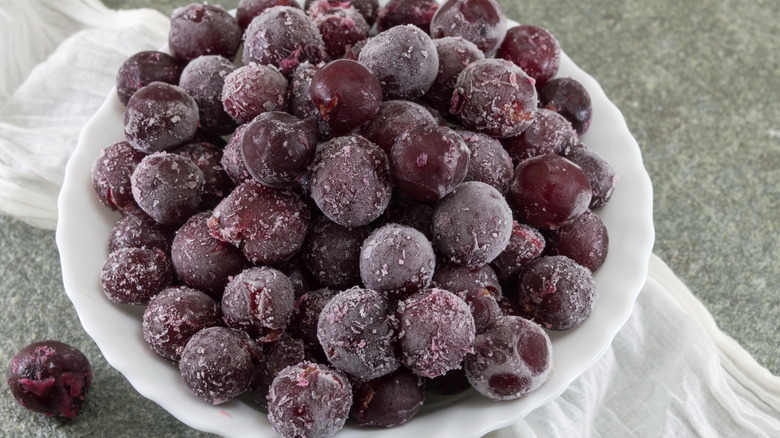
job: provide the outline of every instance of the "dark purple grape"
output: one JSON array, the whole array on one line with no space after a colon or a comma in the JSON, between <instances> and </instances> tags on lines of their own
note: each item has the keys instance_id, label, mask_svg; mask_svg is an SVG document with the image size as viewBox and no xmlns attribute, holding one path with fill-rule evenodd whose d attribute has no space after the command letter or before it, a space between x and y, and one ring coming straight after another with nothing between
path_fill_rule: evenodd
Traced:
<instances>
[{"instance_id":1,"label":"dark purple grape","mask_svg":"<svg viewBox=\"0 0 780 438\"><path fill-rule=\"evenodd\" d=\"M573 329L581 324L591 313L596 297L596 292L591 272L587 269L565 256L543 256L528 263L521 273L517 287L518 301L523 311L527 313L535 322L550 330L560 331Z\"/></svg>"},{"instance_id":2,"label":"dark purple grape","mask_svg":"<svg viewBox=\"0 0 780 438\"><path fill-rule=\"evenodd\" d=\"M329 63L320 68L315 72L310 85L309 92L312 102L318 109L321 117L328 125L333 135L345 135L374 117L378 113L382 99L382 88L377 78L366 67L355 61L340 59Z\"/></svg>"},{"instance_id":3,"label":"dark purple grape","mask_svg":"<svg viewBox=\"0 0 780 438\"><path fill-rule=\"evenodd\" d=\"M566 153L565 157L582 168L589 180L592 188L591 208L597 208L605 205L611 197L617 182L617 177L611 165L593 150L586 147L582 144L578 144Z\"/></svg>"},{"instance_id":4,"label":"dark purple grape","mask_svg":"<svg viewBox=\"0 0 780 438\"><path fill-rule=\"evenodd\" d=\"M288 259L300 249L303 244L309 225L309 209L297 194L291 191L266 187L251 179L240 185L217 206L208 222L209 227L213 235L218 238L240 248L248 260L254 264L273 264L282 262Z\"/></svg>"},{"instance_id":5,"label":"dark purple grape","mask_svg":"<svg viewBox=\"0 0 780 438\"><path fill-rule=\"evenodd\" d=\"M352 387L344 374L328 366L309 362L303 362L283 369L272 382L268 395L268 418L274 431L284 438L305 437L329 437L334 435L345 425L352 402Z\"/></svg>"},{"instance_id":6,"label":"dark purple grape","mask_svg":"<svg viewBox=\"0 0 780 438\"><path fill-rule=\"evenodd\" d=\"M539 107L554 111L560 114L564 117L571 123L577 134L582 135L588 131L592 116L592 108L589 94L581 83L571 78L557 78L549 81L539 90Z\"/></svg>"},{"instance_id":7,"label":"dark purple grape","mask_svg":"<svg viewBox=\"0 0 780 438\"><path fill-rule=\"evenodd\" d=\"M419 28L413 25L404 25L391 28L369 39L361 51L358 60L380 80L385 100L400 99L412 100L423 96L433 84L438 72L438 56L435 45L429 36Z\"/></svg>"},{"instance_id":8,"label":"dark purple grape","mask_svg":"<svg viewBox=\"0 0 780 438\"><path fill-rule=\"evenodd\" d=\"M476 333L481 333L484 329L501 316L502 312L497 301L501 296L501 287L495 274L488 264L476 269L472 269L459 265L439 265L434 275L432 285L435 287L450 291L458 296L468 304L475 322Z\"/></svg>"},{"instance_id":9,"label":"dark purple grape","mask_svg":"<svg viewBox=\"0 0 780 438\"><path fill-rule=\"evenodd\" d=\"M139 89L153 82L164 82L174 85L178 83L183 67L182 62L170 55L157 51L143 51L130 56L120 67L117 73L116 80L117 94L120 101L126 105L133 94Z\"/></svg>"},{"instance_id":10,"label":"dark purple grape","mask_svg":"<svg viewBox=\"0 0 780 438\"><path fill-rule=\"evenodd\" d=\"M233 132L236 126L235 122L225 111L222 101L222 92L226 77L236 69L229 59L217 55L205 55L194 59L188 63L181 74L179 86L195 99L199 110L200 128L208 132L218 135L224 135Z\"/></svg>"},{"instance_id":11,"label":"dark purple grape","mask_svg":"<svg viewBox=\"0 0 780 438\"><path fill-rule=\"evenodd\" d=\"M278 111L273 111L261 114L247 124L243 132L240 146L245 165L249 173L258 181L265 185L273 187L288 187L294 185L311 163L314 157L317 144L317 126L313 119L302 120L290 114Z\"/></svg>"},{"instance_id":12,"label":"dark purple grape","mask_svg":"<svg viewBox=\"0 0 780 438\"><path fill-rule=\"evenodd\" d=\"M519 221L540 229L554 229L572 221L588 208L593 193L587 177L580 167L560 155L540 155L523 161L516 167L508 198Z\"/></svg>"},{"instance_id":13,"label":"dark purple grape","mask_svg":"<svg viewBox=\"0 0 780 438\"><path fill-rule=\"evenodd\" d=\"M224 148L222 158L220 162L223 168L235 185L239 185L247 180L251 180L252 177L247 168L241 150L241 144L247 125L241 125L235 130L228 143Z\"/></svg>"},{"instance_id":14,"label":"dark purple grape","mask_svg":"<svg viewBox=\"0 0 780 438\"><path fill-rule=\"evenodd\" d=\"M114 303L144 305L152 298L172 283L174 271L170 259L164 252L157 249L135 248L121 248L109 254L101 272L100 280L102 289L108 299Z\"/></svg>"},{"instance_id":15,"label":"dark purple grape","mask_svg":"<svg viewBox=\"0 0 780 438\"><path fill-rule=\"evenodd\" d=\"M394 223L411 227L421 232L429 241L433 239L432 228L432 222L434 207L425 203L414 201L400 193L395 193L384 214L381 222L384 224Z\"/></svg>"},{"instance_id":16,"label":"dark purple grape","mask_svg":"<svg viewBox=\"0 0 780 438\"><path fill-rule=\"evenodd\" d=\"M426 202L438 200L450 193L466 177L469 161L469 150L462 138L450 128L434 125L423 125L412 128L399 137L391 151L390 160L394 179L400 191L414 200Z\"/></svg>"},{"instance_id":17,"label":"dark purple grape","mask_svg":"<svg viewBox=\"0 0 780 438\"><path fill-rule=\"evenodd\" d=\"M503 281L516 277L524 265L528 262L540 256L545 248L546 242L542 234L536 229L527 225L514 221L509 242L506 247L491 263L498 277Z\"/></svg>"},{"instance_id":18,"label":"dark purple grape","mask_svg":"<svg viewBox=\"0 0 780 438\"><path fill-rule=\"evenodd\" d=\"M485 134L462 130L457 132L465 142L470 152L470 157L468 171L465 180L483 182L493 187L503 195L507 193L513 176L514 168L511 158L500 142Z\"/></svg>"},{"instance_id":19,"label":"dark purple grape","mask_svg":"<svg viewBox=\"0 0 780 438\"><path fill-rule=\"evenodd\" d=\"M33 343L21 349L11 359L7 371L7 383L14 398L18 404L32 411L63 418L74 418L79 414L91 385L92 379L91 365L85 355L74 347L58 341L47 340Z\"/></svg>"},{"instance_id":20,"label":"dark purple grape","mask_svg":"<svg viewBox=\"0 0 780 438\"><path fill-rule=\"evenodd\" d=\"M445 37L432 40L438 52L439 61L438 72L435 80L423 99L439 111L449 115L453 93L455 89L458 77L465 67L471 63L485 58L484 53L473 43L460 37Z\"/></svg>"},{"instance_id":21,"label":"dark purple grape","mask_svg":"<svg viewBox=\"0 0 780 438\"><path fill-rule=\"evenodd\" d=\"M442 375L432 378L424 378L426 392L427 391L434 394L447 396L459 394L471 388L471 386L466 377L465 370L461 365L461 367L453 369Z\"/></svg>"},{"instance_id":22,"label":"dark purple grape","mask_svg":"<svg viewBox=\"0 0 780 438\"><path fill-rule=\"evenodd\" d=\"M130 247L156 249L168 252L171 246L172 234L167 227L162 226L142 211L136 210L125 214L115 223L110 234L108 246L109 253L121 248Z\"/></svg>"},{"instance_id":23,"label":"dark purple grape","mask_svg":"<svg viewBox=\"0 0 780 438\"><path fill-rule=\"evenodd\" d=\"M267 407L267 398L270 387L276 375L288 366L293 366L305 360L305 353L304 342L299 339L293 337L286 333L282 333L279 338L272 342L261 345L262 360L257 363L250 386L254 400L262 407Z\"/></svg>"},{"instance_id":24,"label":"dark purple grape","mask_svg":"<svg viewBox=\"0 0 780 438\"><path fill-rule=\"evenodd\" d=\"M190 159L202 172L204 176L204 183L202 193L202 201L200 207L203 209L209 209L213 208L236 187L221 164L223 153L221 150L212 144L205 142L199 143L190 143L175 149L171 152Z\"/></svg>"},{"instance_id":25,"label":"dark purple grape","mask_svg":"<svg viewBox=\"0 0 780 438\"><path fill-rule=\"evenodd\" d=\"M387 224L374 231L363 243L360 252L360 277L367 288L375 290L384 294L391 299L402 299L429 286L435 269L436 261L436 256L430 242L420 231L407 226L395 224Z\"/></svg>"},{"instance_id":26,"label":"dark purple grape","mask_svg":"<svg viewBox=\"0 0 780 438\"><path fill-rule=\"evenodd\" d=\"M436 288L429 288L421 291L400 302L397 311L400 329L399 342L402 362L417 375L431 378L445 374L449 370L459 367L465 356L473 351L473 345L475 337L475 325L468 304L451 292Z\"/></svg>"},{"instance_id":27,"label":"dark purple grape","mask_svg":"<svg viewBox=\"0 0 780 438\"><path fill-rule=\"evenodd\" d=\"M324 363L327 359L323 350L317 337L317 327L320 314L325 305L339 292L328 288L323 288L308 292L301 296L296 300L288 327L293 336L300 338L305 344L306 350Z\"/></svg>"},{"instance_id":28,"label":"dark purple grape","mask_svg":"<svg viewBox=\"0 0 780 438\"><path fill-rule=\"evenodd\" d=\"M359 11L369 26L372 26L376 21L380 7L378 0L328 0L328 1L332 7L353 7ZM309 9L317 0L306 0L304 4L304 9L308 11Z\"/></svg>"},{"instance_id":29,"label":"dark purple grape","mask_svg":"<svg viewBox=\"0 0 780 438\"><path fill-rule=\"evenodd\" d=\"M505 36L507 25L507 20L501 8L495 0L447 0L438 10L432 19L430 27L432 38L439 38L454 36L458 36L472 42L487 56L492 56L497 50Z\"/></svg>"},{"instance_id":30,"label":"dark purple grape","mask_svg":"<svg viewBox=\"0 0 780 438\"><path fill-rule=\"evenodd\" d=\"M389 29L396 26L411 24L416 26L423 30L426 34L430 34L430 25L432 18L439 7L439 3L434 0L390 0L379 12L377 20L377 28L379 32Z\"/></svg>"},{"instance_id":31,"label":"dark purple grape","mask_svg":"<svg viewBox=\"0 0 780 438\"><path fill-rule=\"evenodd\" d=\"M168 40L168 44L174 56L180 59L188 61L203 55L219 55L229 59L233 59L241 42L241 29L233 16L218 5L212 5L194 3L186 6L174 9L171 15L171 25Z\"/></svg>"},{"instance_id":32,"label":"dark purple grape","mask_svg":"<svg viewBox=\"0 0 780 438\"><path fill-rule=\"evenodd\" d=\"M301 9L288 6L275 6L265 10L250 23L244 35L244 44L243 61L246 66L252 63L276 66L283 75L289 75L299 64L306 61L315 64L325 59L326 54L322 38L316 27Z\"/></svg>"},{"instance_id":33,"label":"dark purple grape","mask_svg":"<svg viewBox=\"0 0 780 438\"><path fill-rule=\"evenodd\" d=\"M127 141L120 141L104 148L100 151L92 166L91 173L92 184L99 201L109 209L117 211L133 211L139 208L132 194L130 178L135 168L146 155L142 152L134 148Z\"/></svg>"},{"instance_id":34,"label":"dark purple grape","mask_svg":"<svg viewBox=\"0 0 780 438\"><path fill-rule=\"evenodd\" d=\"M425 397L425 386L422 378L413 374L407 368L401 368L392 373L369 381L356 383L353 387L353 403L350 415L360 426L381 427L394 427L405 423L415 416L424 403Z\"/></svg>"},{"instance_id":35,"label":"dark purple grape","mask_svg":"<svg viewBox=\"0 0 780 438\"><path fill-rule=\"evenodd\" d=\"M258 115L269 111L282 111L286 110L289 96L287 79L275 68L266 65L248 64L235 70L225 78L225 83L222 93L222 100L225 111L238 123L242 124L250 122Z\"/></svg>"},{"instance_id":36,"label":"dark purple grape","mask_svg":"<svg viewBox=\"0 0 780 438\"><path fill-rule=\"evenodd\" d=\"M165 289L151 299L143 315L142 324L144 340L154 352L164 358L174 362L178 362L187 343L192 336L203 328L223 325L219 304L203 292L184 286L179 286Z\"/></svg>"},{"instance_id":37,"label":"dark purple grape","mask_svg":"<svg viewBox=\"0 0 780 438\"><path fill-rule=\"evenodd\" d=\"M594 272L603 264L607 257L609 244L608 232L600 217L590 210L586 210L572 222L547 233L546 238L548 244L546 250L548 254L565 256Z\"/></svg>"},{"instance_id":38,"label":"dark purple grape","mask_svg":"<svg viewBox=\"0 0 780 438\"><path fill-rule=\"evenodd\" d=\"M498 138L504 138L518 135L534 121L537 104L537 94L531 78L512 62L501 59L486 59L473 62L464 68L458 77L452 98L450 112L458 116L465 127Z\"/></svg>"},{"instance_id":39,"label":"dark purple grape","mask_svg":"<svg viewBox=\"0 0 780 438\"><path fill-rule=\"evenodd\" d=\"M334 138L318 150L311 168L310 190L312 198L323 213L330 219L340 225L347 227L356 227L366 225L380 216L388 205L392 192L390 171L387 157L379 147L362 137L354 135Z\"/></svg>"},{"instance_id":40,"label":"dark purple grape","mask_svg":"<svg viewBox=\"0 0 780 438\"><path fill-rule=\"evenodd\" d=\"M484 396L497 400L512 400L528 394L537 389L548 380L552 369L552 345L546 332L536 324L523 318L514 316L502 317L481 334L477 335L475 343L474 354L467 356L465 362L466 376L473 387Z\"/></svg>"},{"instance_id":41,"label":"dark purple grape","mask_svg":"<svg viewBox=\"0 0 780 438\"><path fill-rule=\"evenodd\" d=\"M391 100L382 102L376 115L359 129L360 134L376 144L389 156L393 145L400 136L412 128L424 124L436 125L435 120L427 110L417 103L401 100Z\"/></svg>"},{"instance_id":42,"label":"dark purple grape","mask_svg":"<svg viewBox=\"0 0 780 438\"><path fill-rule=\"evenodd\" d=\"M294 0L240 0L237 7L236 16L237 22L242 30L246 30L253 19L261 14L265 10L275 6L287 6L295 8L301 8L298 2Z\"/></svg>"},{"instance_id":43,"label":"dark purple grape","mask_svg":"<svg viewBox=\"0 0 780 438\"><path fill-rule=\"evenodd\" d=\"M165 150L179 145L190 140L195 134L199 121L199 114L197 104L194 99L181 88L177 86L161 82L154 82L136 91L129 100L124 115L124 134L128 142L135 148L142 152L149 153Z\"/></svg>"},{"instance_id":44,"label":"dark purple grape","mask_svg":"<svg viewBox=\"0 0 780 438\"><path fill-rule=\"evenodd\" d=\"M578 136L571 125L564 117L557 113L540 107L537 111L534 122L530 126L517 136L506 138L501 141L513 160L517 163L530 157L548 154L562 155L578 142Z\"/></svg>"},{"instance_id":45,"label":"dark purple grape","mask_svg":"<svg viewBox=\"0 0 780 438\"><path fill-rule=\"evenodd\" d=\"M205 328L199 331L191 337L182 353L179 364L179 368L183 381L190 391L203 400L214 405L218 405L228 402L248 389L254 372L254 363L258 358L257 348L253 341L243 332L229 328L216 326Z\"/></svg>"},{"instance_id":46,"label":"dark purple grape","mask_svg":"<svg viewBox=\"0 0 780 438\"><path fill-rule=\"evenodd\" d=\"M327 0L316 0L308 9L308 14L322 36L326 52L331 59L336 59L340 58L357 43L368 38L370 28L363 16L356 8L342 3L334 5Z\"/></svg>"},{"instance_id":47,"label":"dark purple grape","mask_svg":"<svg viewBox=\"0 0 780 438\"><path fill-rule=\"evenodd\" d=\"M367 227L346 228L331 221L323 216L318 219L314 224L302 251L306 266L309 270L323 286L339 289L345 289L359 284L361 280L359 267L361 246L372 230Z\"/></svg>"},{"instance_id":48,"label":"dark purple grape","mask_svg":"<svg viewBox=\"0 0 780 438\"><path fill-rule=\"evenodd\" d=\"M536 81L536 87L540 88L556 75L559 67L561 50L558 42L548 30L540 27L529 25L518 25L507 30L506 35L495 57L510 60L520 67L531 77Z\"/></svg>"},{"instance_id":49,"label":"dark purple grape","mask_svg":"<svg viewBox=\"0 0 780 438\"><path fill-rule=\"evenodd\" d=\"M275 269L266 266L248 268L232 278L225 288L221 302L224 322L230 327L244 331L254 339L261 338L274 331L281 331L286 327L293 309L295 299L292 285L286 275Z\"/></svg>"},{"instance_id":50,"label":"dark purple grape","mask_svg":"<svg viewBox=\"0 0 780 438\"><path fill-rule=\"evenodd\" d=\"M393 318L388 300L379 293L370 289L352 288L336 295L327 302L320 313L317 329L317 337L330 363L336 368L361 381L373 379L390 373L401 365L396 349L396 332Z\"/></svg>"},{"instance_id":51,"label":"dark purple grape","mask_svg":"<svg viewBox=\"0 0 780 438\"><path fill-rule=\"evenodd\" d=\"M472 181L463 183L436 205L433 218L433 242L439 255L454 263L474 267L490 262L503 251L509 241L512 229L512 211L503 196L495 188L480 182Z\"/></svg>"},{"instance_id":52,"label":"dark purple grape","mask_svg":"<svg viewBox=\"0 0 780 438\"><path fill-rule=\"evenodd\" d=\"M212 236L208 227L207 221L211 214L210 210L192 216L176 233L171 249L171 259L178 278L184 284L207 293L215 300L220 300L229 279L242 271L248 264L241 251L237 248Z\"/></svg>"},{"instance_id":53,"label":"dark purple grape","mask_svg":"<svg viewBox=\"0 0 780 438\"><path fill-rule=\"evenodd\" d=\"M202 192L205 181L204 174L192 160L184 156L163 152L159 152L145 157L136 167L131 177L132 193L139 207L157 222L166 225L181 224L197 211L202 202Z\"/></svg>"}]
</instances>

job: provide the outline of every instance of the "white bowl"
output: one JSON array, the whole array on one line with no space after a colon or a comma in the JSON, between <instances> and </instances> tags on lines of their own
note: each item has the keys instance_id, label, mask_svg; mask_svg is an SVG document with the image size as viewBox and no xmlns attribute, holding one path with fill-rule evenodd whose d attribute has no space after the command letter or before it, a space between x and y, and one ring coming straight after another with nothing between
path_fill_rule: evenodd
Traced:
<instances>
[{"instance_id":1,"label":"white bowl","mask_svg":"<svg viewBox=\"0 0 780 438\"><path fill-rule=\"evenodd\" d=\"M609 232L610 242L607 260L595 276L598 297L592 315L580 327L565 333L551 332L554 356L554 368L550 379L541 388L525 397L513 401L493 402L472 391L448 402L438 402L426 407L411 421L400 427L388 429L360 428L348 425L337 435L341 438L372 437L379 438L421 436L428 438L476 437L511 424L555 398L605 353L614 337L628 318L647 275L648 263L654 240L652 217L652 189L637 143L630 133L620 110L607 98L597 81L576 66L567 55L562 54L558 77L572 77L584 85L592 99L593 117L589 131L581 138L583 142L597 152L613 166L619 178L617 187L609 204L598 211ZM142 336L141 319L143 307L112 304L103 294L99 280L101 269L107 257L107 243L110 230L119 216L105 209L97 199L91 185L91 166L100 149L123 139L123 107L113 89L103 104L83 129L76 149L67 166L64 184L58 201L59 217L56 238L61 258L64 285L85 330L94 340L109 363L123 374L139 393L155 402L183 422L196 429L230 437L275 437L265 414L242 398L220 406L212 406L192 395L183 383L175 366L159 357L148 348Z\"/></svg>"}]
</instances>

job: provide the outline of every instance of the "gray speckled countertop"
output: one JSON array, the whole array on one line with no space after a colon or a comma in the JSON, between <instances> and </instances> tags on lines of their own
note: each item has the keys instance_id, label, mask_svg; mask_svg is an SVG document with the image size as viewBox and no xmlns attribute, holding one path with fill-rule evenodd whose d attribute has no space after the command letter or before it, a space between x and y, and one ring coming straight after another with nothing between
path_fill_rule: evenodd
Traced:
<instances>
[{"instance_id":1,"label":"gray speckled countertop","mask_svg":"<svg viewBox=\"0 0 780 438\"><path fill-rule=\"evenodd\" d=\"M550 29L570 57L595 78L622 111L641 148L647 168L654 184L655 253L663 258L713 314L719 326L773 373L780 374L780 286L780 232L777 219L780 207L780 10L774 2L729 0L696 2L619 0L536 2L499 0L509 18ZM15 351L36 340L54 338L82 349L94 365L94 384L83 414L75 421L65 422L30 413L15 404L5 383L0 386L0 436L150 436L169 437L206 436L183 425L152 402L143 398L103 359L94 343L83 330L63 290L53 232L40 230L0 216L0 364L4 369ZM154 7L168 13L173 6L184 3L167 0L105 0L111 8ZM224 2L227 8L235 7L237 0Z\"/></svg>"}]
</instances>

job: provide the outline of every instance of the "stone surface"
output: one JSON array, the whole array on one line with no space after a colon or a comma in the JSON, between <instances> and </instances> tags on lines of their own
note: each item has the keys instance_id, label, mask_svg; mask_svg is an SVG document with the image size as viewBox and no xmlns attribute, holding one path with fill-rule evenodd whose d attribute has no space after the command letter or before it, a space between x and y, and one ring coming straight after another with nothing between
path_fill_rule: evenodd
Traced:
<instances>
[{"instance_id":1,"label":"stone surface","mask_svg":"<svg viewBox=\"0 0 780 438\"><path fill-rule=\"evenodd\" d=\"M707 306L720 326L774 374L780 374L780 359L778 355L780 302L776 281L780 276L780 232L776 218L780 205L780 52L780 11L772 1L739 2L735 0L696 2L613 0L539 2L499 1L509 18L547 28L557 37L564 51L581 67L595 77L627 118L628 126L641 146L645 163L654 184L654 215L657 234L655 251ZM53 232L40 230L0 216L0 344L3 375L11 356L28 343L52 337L81 349L93 364L94 382L83 411L75 421L60 421L31 413L16 405L4 380L0 388L0 436L36 436L49 437L102 436L209 437L191 429L136 392L119 373L108 365L83 329L63 289ZM110 8L154 7L168 14L173 7L186 3L163 0L105 0ZM236 7L237 0L223 3L227 9Z\"/></svg>"}]
</instances>

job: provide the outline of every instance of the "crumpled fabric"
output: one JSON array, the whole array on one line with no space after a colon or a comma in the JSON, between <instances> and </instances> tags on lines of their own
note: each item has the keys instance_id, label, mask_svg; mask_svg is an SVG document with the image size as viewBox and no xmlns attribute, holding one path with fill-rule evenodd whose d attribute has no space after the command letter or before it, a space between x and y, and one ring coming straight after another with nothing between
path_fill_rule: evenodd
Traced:
<instances>
[{"instance_id":1,"label":"crumpled fabric","mask_svg":"<svg viewBox=\"0 0 780 438\"><path fill-rule=\"evenodd\" d=\"M709 312L659 258L651 256L648 278L630 318L615 338L608 352L555 400L535 410L518 423L487 435L491 438L548 437L780 437L780 379L762 367L740 346L718 329ZM127 57L139 51L157 49L166 42L169 22L162 14L150 10L112 11L96 0L5 0L0 5L0 212L51 230L56 226L56 201L67 161L76 144L81 127L97 109L114 84L116 70Z\"/></svg>"}]
</instances>

